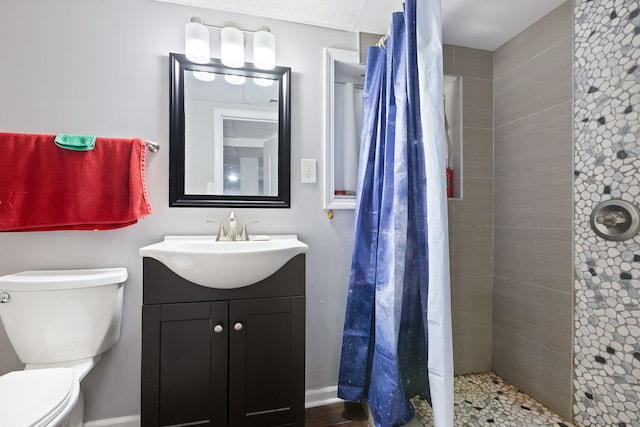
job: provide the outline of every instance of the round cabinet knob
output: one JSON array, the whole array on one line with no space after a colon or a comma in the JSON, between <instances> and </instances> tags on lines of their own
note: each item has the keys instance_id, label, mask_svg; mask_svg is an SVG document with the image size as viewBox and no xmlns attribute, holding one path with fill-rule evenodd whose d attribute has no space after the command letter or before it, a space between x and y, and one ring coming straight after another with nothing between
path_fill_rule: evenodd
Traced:
<instances>
[{"instance_id":1,"label":"round cabinet knob","mask_svg":"<svg viewBox=\"0 0 640 427\"><path fill-rule=\"evenodd\" d=\"M243 324L239 322L234 325L234 330L239 331L241 331L243 328Z\"/></svg>"},{"instance_id":2,"label":"round cabinet knob","mask_svg":"<svg viewBox=\"0 0 640 427\"><path fill-rule=\"evenodd\" d=\"M216 333L222 333L224 329L222 325L220 323L213 328L213 331Z\"/></svg>"}]
</instances>

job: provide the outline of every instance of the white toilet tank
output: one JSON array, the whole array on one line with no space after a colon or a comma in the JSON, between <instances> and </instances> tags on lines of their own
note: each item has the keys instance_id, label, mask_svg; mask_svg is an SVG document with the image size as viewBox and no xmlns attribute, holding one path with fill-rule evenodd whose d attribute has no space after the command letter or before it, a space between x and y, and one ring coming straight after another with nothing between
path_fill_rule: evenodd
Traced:
<instances>
[{"instance_id":1,"label":"white toilet tank","mask_svg":"<svg viewBox=\"0 0 640 427\"><path fill-rule=\"evenodd\" d=\"M107 268L103 269L27 271L0 277L0 319L19 358L26 364L33 364L65 362L97 356L110 348L119 340L121 323L123 294L123 284L127 277L127 270L123 268Z\"/></svg>"}]
</instances>

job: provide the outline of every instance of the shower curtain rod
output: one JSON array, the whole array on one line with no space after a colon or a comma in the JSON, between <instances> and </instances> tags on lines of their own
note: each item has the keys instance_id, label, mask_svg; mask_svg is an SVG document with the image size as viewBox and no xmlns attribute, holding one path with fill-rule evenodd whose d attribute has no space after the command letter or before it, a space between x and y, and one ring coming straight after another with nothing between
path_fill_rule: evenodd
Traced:
<instances>
[{"instance_id":1,"label":"shower curtain rod","mask_svg":"<svg viewBox=\"0 0 640 427\"><path fill-rule=\"evenodd\" d=\"M390 36L391 32L391 25L389 25L386 35L382 36L379 40L376 45L378 47L385 47L386 45L387 40Z\"/></svg>"}]
</instances>

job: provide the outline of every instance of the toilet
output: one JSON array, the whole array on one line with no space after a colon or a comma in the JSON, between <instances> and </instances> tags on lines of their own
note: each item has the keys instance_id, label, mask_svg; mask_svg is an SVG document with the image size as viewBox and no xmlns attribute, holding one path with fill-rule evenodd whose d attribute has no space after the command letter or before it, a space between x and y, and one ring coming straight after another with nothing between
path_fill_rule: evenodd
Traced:
<instances>
[{"instance_id":1,"label":"toilet","mask_svg":"<svg viewBox=\"0 0 640 427\"><path fill-rule=\"evenodd\" d=\"M101 354L111 348L119 339L122 313L123 285L128 276L126 268L27 271L0 277L0 319L19 358L26 365L23 371L14 371L0 376L0 399L2 410L0 425L26 427L79 427L83 425L84 405L80 382L101 358Z\"/></svg>"}]
</instances>

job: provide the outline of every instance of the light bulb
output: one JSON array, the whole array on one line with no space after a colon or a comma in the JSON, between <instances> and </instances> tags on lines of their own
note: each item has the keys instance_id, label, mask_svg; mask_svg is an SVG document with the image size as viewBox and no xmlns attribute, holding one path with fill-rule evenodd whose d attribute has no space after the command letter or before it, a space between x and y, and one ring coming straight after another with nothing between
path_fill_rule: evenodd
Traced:
<instances>
[{"instance_id":1,"label":"light bulb","mask_svg":"<svg viewBox=\"0 0 640 427\"><path fill-rule=\"evenodd\" d=\"M195 63L202 64L210 63L210 48L209 33L208 31L199 18L194 17L191 22L187 23L185 27L185 53L188 60Z\"/></svg>"},{"instance_id":2,"label":"light bulb","mask_svg":"<svg viewBox=\"0 0 640 427\"><path fill-rule=\"evenodd\" d=\"M209 82L215 80L215 73L199 71L193 71L193 76L197 79L202 81Z\"/></svg>"},{"instance_id":3,"label":"light bulb","mask_svg":"<svg viewBox=\"0 0 640 427\"><path fill-rule=\"evenodd\" d=\"M225 81L233 85L240 85L244 84L246 80L246 76L241 76L228 74L226 75L225 76Z\"/></svg>"},{"instance_id":4,"label":"light bulb","mask_svg":"<svg viewBox=\"0 0 640 427\"><path fill-rule=\"evenodd\" d=\"M253 78L253 81L256 85L264 87L268 87L272 85L274 81L275 80L260 78Z\"/></svg>"},{"instance_id":5,"label":"light bulb","mask_svg":"<svg viewBox=\"0 0 640 427\"><path fill-rule=\"evenodd\" d=\"M262 69L272 69L276 66L275 49L275 36L271 33L267 27L260 27L253 37L253 56L254 54L253 62L256 67Z\"/></svg>"},{"instance_id":6,"label":"light bulb","mask_svg":"<svg viewBox=\"0 0 640 427\"><path fill-rule=\"evenodd\" d=\"M238 28L232 27L226 27L221 30L221 60L223 64L229 67L236 68L242 67L244 64L244 35Z\"/></svg>"}]
</instances>

